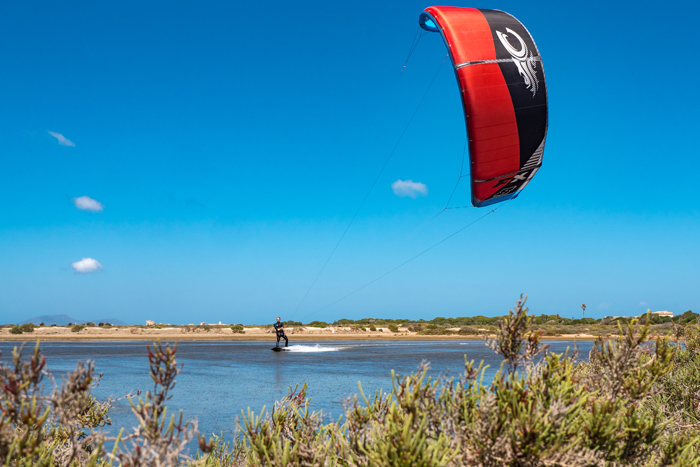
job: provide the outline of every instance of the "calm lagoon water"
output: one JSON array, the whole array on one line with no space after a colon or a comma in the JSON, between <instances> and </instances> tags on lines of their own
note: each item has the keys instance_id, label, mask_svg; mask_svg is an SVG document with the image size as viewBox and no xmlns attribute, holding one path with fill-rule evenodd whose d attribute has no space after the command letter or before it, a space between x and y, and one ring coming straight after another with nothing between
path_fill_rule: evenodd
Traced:
<instances>
[{"instance_id":1,"label":"calm lagoon water","mask_svg":"<svg viewBox=\"0 0 700 467\"><path fill-rule=\"evenodd\" d=\"M343 401L349 396L358 393L358 380L367 396L380 388L391 389L391 369L402 375L415 371L422 360L430 361L432 376L459 375L464 369L464 356L476 362L483 360L490 366L485 377L490 380L502 361L482 341L360 342L345 341L290 345L291 352L271 352L272 343L266 342L182 342L178 344L178 360L184 364L184 369L178 377L173 399L168 403L169 411L183 409L186 419L198 419L201 433L222 433L228 438L234 433L236 417L249 407L258 413L264 405L269 409L275 401L283 397L290 386L307 381L313 410L321 410L336 419L341 414ZM74 369L78 360L93 360L97 373L104 373L100 385L93 393L97 398L118 397L140 389L144 391L153 387L148 372L146 342L125 342L43 342L41 346L49 367L60 381L60 374ZM132 427L136 422L125 399L117 402L111 412L113 424L109 431L116 434L121 426ZM16 343L0 342L3 361L7 362ZM550 341L550 351L563 352L574 342ZM593 342L578 342L581 358L587 358ZM25 355L29 354L33 346L27 345Z\"/></svg>"}]
</instances>

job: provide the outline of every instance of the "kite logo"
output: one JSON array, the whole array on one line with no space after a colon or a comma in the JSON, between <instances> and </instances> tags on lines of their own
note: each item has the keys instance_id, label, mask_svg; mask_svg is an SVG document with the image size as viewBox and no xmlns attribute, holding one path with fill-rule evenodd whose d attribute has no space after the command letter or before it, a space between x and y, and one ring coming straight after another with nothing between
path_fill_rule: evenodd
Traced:
<instances>
[{"instance_id":1,"label":"kite logo","mask_svg":"<svg viewBox=\"0 0 700 467\"><path fill-rule=\"evenodd\" d=\"M520 50L513 47L508 40L508 35L496 30L496 33L507 52L513 57L513 62L516 66L519 73L523 78L527 89L531 90L534 98L539 86L535 68L536 66L536 60L528 50L526 45L521 37L517 33L507 27L506 32L512 35L520 42Z\"/></svg>"}]
</instances>

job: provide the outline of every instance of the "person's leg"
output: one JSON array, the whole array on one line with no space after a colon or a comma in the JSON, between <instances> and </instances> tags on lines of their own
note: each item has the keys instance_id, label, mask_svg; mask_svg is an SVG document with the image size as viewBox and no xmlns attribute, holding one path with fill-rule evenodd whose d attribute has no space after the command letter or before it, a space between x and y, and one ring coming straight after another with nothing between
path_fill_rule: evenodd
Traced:
<instances>
[{"instance_id":1,"label":"person's leg","mask_svg":"<svg viewBox=\"0 0 700 467\"><path fill-rule=\"evenodd\" d=\"M279 333L278 335L277 333L277 340L276 347L279 347L280 337Z\"/></svg>"},{"instance_id":2,"label":"person's leg","mask_svg":"<svg viewBox=\"0 0 700 467\"><path fill-rule=\"evenodd\" d=\"M288 339L285 333L284 335L283 333L283 337L285 341L285 347L289 346L288 345Z\"/></svg>"}]
</instances>

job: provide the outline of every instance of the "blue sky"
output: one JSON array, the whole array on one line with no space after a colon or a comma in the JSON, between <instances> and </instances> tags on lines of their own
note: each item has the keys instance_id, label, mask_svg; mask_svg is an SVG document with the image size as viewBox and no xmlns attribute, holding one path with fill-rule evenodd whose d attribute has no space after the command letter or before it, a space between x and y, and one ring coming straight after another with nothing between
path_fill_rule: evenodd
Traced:
<instances>
[{"instance_id":1,"label":"blue sky","mask_svg":"<svg viewBox=\"0 0 700 467\"><path fill-rule=\"evenodd\" d=\"M111 317L132 321L269 323L276 315L297 320L375 317L412 318L502 314L525 292L533 312L580 317L580 303L588 304L587 316L638 314L645 310L700 311L700 211L694 174L700 170L697 145L700 97L695 81L700 69L692 51L697 39L692 22L700 13L699 3L550 2L536 4L512 1L459 5L506 10L523 22L534 36L545 62L550 105L550 125L542 170L516 200L402 268L331 307L318 310L387 271L487 212L473 208L447 211L429 221L446 203L459 172L465 129L453 71L444 65L392 158L340 246L299 311L292 314L341 235L405 127L447 52L438 35L423 36L404 73L400 75L422 9L431 4L414 1L374 2L125 2L13 2L4 4L0 30L3 53L0 124L0 322L18 322L36 315L65 313L80 319ZM424 183L428 194L401 198L391 188L398 179ZM89 274L78 274L70 264L92 257L103 267ZM85 196L102 204L102 211L78 210L74 199ZM453 205L470 203L466 182L456 192Z\"/></svg>"}]
</instances>

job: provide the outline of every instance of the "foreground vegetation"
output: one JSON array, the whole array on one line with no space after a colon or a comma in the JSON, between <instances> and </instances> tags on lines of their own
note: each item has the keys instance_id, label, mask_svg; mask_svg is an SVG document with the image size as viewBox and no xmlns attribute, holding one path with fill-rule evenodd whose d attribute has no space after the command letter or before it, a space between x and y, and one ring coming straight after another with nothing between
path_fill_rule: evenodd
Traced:
<instances>
[{"instance_id":1,"label":"foreground vegetation","mask_svg":"<svg viewBox=\"0 0 700 467\"><path fill-rule=\"evenodd\" d=\"M503 364L491 383L483 384L484 365L466 361L461 377L435 380L427 376L428 364L424 362L413 375L392 375L393 390L366 396L362 391L347 403L344 417L327 421L321 412L311 412L305 386L294 388L268 412L246 412L238 424L238 435L230 442L197 434L197 424L167 413L166 404L175 386L175 378L182 368L176 361L176 348L157 343L147 349L153 388L140 398L130 398L137 427L110 438L101 429L109 424L110 401L97 401L89 394L96 381L91 363L81 364L46 396L41 390L43 380L49 374L38 344L28 360L16 348L11 363L0 366L0 459L5 466L173 466L177 465L232 466L598 466L610 465L689 466L700 464L700 331L696 322L674 324L669 336L648 342L650 323L618 324L618 336L612 341L597 341L587 361L580 361L575 350L562 354L549 352L522 300L497 323L496 338L486 344L503 358ZM200 450L194 458L185 456L186 447L196 439Z\"/></svg>"}]
</instances>

